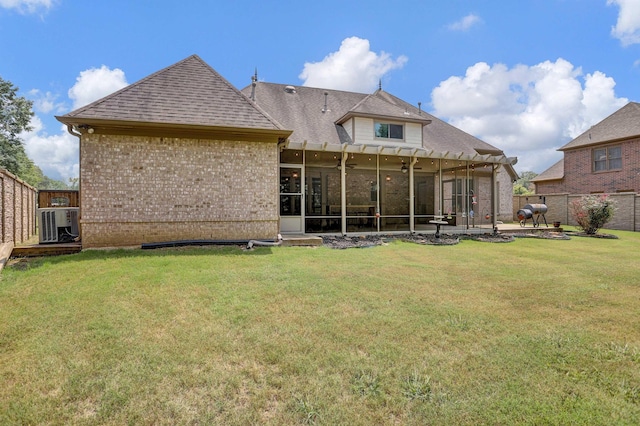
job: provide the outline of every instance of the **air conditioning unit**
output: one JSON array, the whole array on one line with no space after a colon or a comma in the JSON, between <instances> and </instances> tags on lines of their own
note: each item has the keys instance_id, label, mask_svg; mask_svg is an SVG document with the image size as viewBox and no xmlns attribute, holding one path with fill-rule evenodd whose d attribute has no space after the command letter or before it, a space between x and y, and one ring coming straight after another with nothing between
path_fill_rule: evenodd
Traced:
<instances>
[{"instance_id":1,"label":"air conditioning unit","mask_svg":"<svg viewBox=\"0 0 640 426\"><path fill-rule=\"evenodd\" d=\"M39 229L39 243L70 242L79 236L79 207L67 207L65 208L44 208L38 209Z\"/></svg>"}]
</instances>

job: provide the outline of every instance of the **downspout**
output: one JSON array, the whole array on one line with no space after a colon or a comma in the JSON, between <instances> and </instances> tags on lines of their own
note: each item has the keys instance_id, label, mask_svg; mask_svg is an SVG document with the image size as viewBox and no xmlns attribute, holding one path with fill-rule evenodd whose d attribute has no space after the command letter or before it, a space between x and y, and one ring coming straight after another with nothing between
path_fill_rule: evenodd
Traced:
<instances>
[{"instance_id":1,"label":"downspout","mask_svg":"<svg viewBox=\"0 0 640 426\"><path fill-rule=\"evenodd\" d=\"M265 246L270 247L279 246L281 245L283 240L281 234L278 234L277 239L277 241L273 242L269 241L253 240L249 240L248 244L247 245L247 249L251 249L255 246Z\"/></svg>"},{"instance_id":2,"label":"downspout","mask_svg":"<svg viewBox=\"0 0 640 426\"><path fill-rule=\"evenodd\" d=\"M81 134L76 132L73 127L72 125L67 125L67 129L70 134L79 138L81 137Z\"/></svg>"},{"instance_id":3,"label":"downspout","mask_svg":"<svg viewBox=\"0 0 640 426\"><path fill-rule=\"evenodd\" d=\"M409 170L409 186L410 220L410 232L415 234L415 204L414 200L415 196L414 183L414 167L418 160L418 157L413 157L410 163Z\"/></svg>"},{"instance_id":4,"label":"downspout","mask_svg":"<svg viewBox=\"0 0 640 426\"><path fill-rule=\"evenodd\" d=\"M80 241L82 241L82 193L81 189L82 181L81 177L82 167L81 168L82 160L82 137L81 133L75 131L72 125L67 124L67 128L68 132L72 135L78 137L79 143L79 165L78 188L78 209L79 207L78 216L78 229Z\"/></svg>"}]
</instances>

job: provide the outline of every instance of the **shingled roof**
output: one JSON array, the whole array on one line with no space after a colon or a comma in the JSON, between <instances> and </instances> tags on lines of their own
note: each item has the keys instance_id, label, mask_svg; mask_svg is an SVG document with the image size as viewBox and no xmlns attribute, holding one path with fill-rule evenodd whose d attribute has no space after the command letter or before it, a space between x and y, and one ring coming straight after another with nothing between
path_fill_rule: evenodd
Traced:
<instances>
[{"instance_id":1,"label":"shingled roof","mask_svg":"<svg viewBox=\"0 0 640 426\"><path fill-rule=\"evenodd\" d=\"M558 180L564 178L564 159L561 159L549 168L540 174L530 180L533 182L536 182L552 180Z\"/></svg>"},{"instance_id":2,"label":"shingled roof","mask_svg":"<svg viewBox=\"0 0 640 426\"><path fill-rule=\"evenodd\" d=\"M63 123L76 125L84 120L114 122L147 123L156 123L165 125L198 126L275 130L283 130L279 124L248 99L200 58L196 54L159 71L110 95L62 116L56 118Z\"/></svg>"},{"instance_id":3,"label":"shingled roof","mask_svg":"<svg viewBox=\"0 0 640 426\"><path fill-rule=\"evenodd\" d=\"M626 105L598 123L585 132L568 143L559 149L561 151L593 145L611 141L616 141L640 136L640 103L631 102Z\"/></svg>"},{"instance_id":4,"label":"shingled roof","mask_svg":"<svg viewBox=\"0 0 640 426\"><path fill-rule=\"evenodd\" d=\"M241 91L249 97L253 89L256 104L284 127L293 131L289 139L295 142L304 142L304 141L335 144L350 143L350 139L342 127L335 124L338 119L368 95L364 94L334 90L303 87L296 87L273 83L257 82L254 88L248 86ZM326 109L325 106L325 93L327 94L326 99Z\"/></svg>"},{"instance_id":5,"label":"shingled roof","mask_svg":"<svg viewBox=\"0 0 640 426\"><path fill-rule=\"evenodd\" d=\"M264 82L256 82L254 87L248 86L241 90L248 97L253 93L256 103L285 128L293 130L293 134L288 138L293 142L309 142L334 144L353 143L340 124L347 118L353 116L373 116L412 122L423 123L423 147L428 150L454 153L504 155L501 150L453 126L382 90L378 90L372 94L367 94L308 87L297 87Z\"/></svg>"},{"instance_id":6,"label":"shingled roof","mask_svg":"<svg viewBox=\"0 0 640 426\"><path fill-rule=\"evenodd\" d=\"M379 89L374 93L370 95L366 95L361 101L344 114L336 123L341 124L353 116L380 117L408 122L417 122L425 124L429 124L431 121L414 107L399 99Z\"/></svg>"}]
</instances>

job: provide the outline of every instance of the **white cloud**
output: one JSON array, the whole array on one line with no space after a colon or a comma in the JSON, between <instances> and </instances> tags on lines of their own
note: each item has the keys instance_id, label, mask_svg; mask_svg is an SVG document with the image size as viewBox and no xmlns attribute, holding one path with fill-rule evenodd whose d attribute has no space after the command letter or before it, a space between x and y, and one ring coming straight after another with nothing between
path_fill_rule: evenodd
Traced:
<instances>
[{"instance_id":1,"label":"white cloud","mask_svg":"<svg viewBox=\"0 0 640 426\"><path fill-rule=\"evenodd\" d=\"M31 122L33 130L22 135L22 138L25 142L25 150L27 154L42 170L45 175L51 178L68 182L69 177L75 177L79 176L79 143L78 138L68 133L65 126L61 126L60 130L60 134L50 136L45 133L41 120L35 115Z\"/></svg>"},{"instance_id":2,"label":"white cloud","mask_svg":"<svg viewBox=\"0 0 640 426\"><path fill-rule=\"evenodd\" d=\"M627 103L628 99L616 97L614 91L615 81L601 72L583 75L582 70L562 58L554 62L548 61L532 66L520 65L510 68L502 64L488 65L482 61L468 68L464 77L454 76L440 83L432 92L432 103L435 115L501 149L509 156L519 156L518 170L530 170L540 173L560 159L562 155L557 149Z\"/></svg>"},{"instance_id":3,"label":"white cloud","mask_svg":"<svg viewBox=\"0 0 640 426\"><path fill-rule=\"evenodd\" d=\"M481 18L473 14L469 14L461 19L447 26L447 28L453 31L467 31L473 26L482 22Z\"/></svg>"},{"instance_id":4,"label":"white cloud","mask_svg":"<svg viewBox=\"0 0 640 426\"><path fill-rule=\"evenodd\" d=\"M351 37L342 41L339 51L331 53L320 62L310 63L305 63L303 71L299 76L304 82L304 86L318 87L366 93L373 92L382 77L392 70L402 68L408 59L402 55L394 60L388 53L382 52L378 54L370 50L370 45L368 40L355 37Z\"/></svg>"},{"instance_id":5,"label":"white cloud","mask_svg":"<svg viewBox=\"0 0 640 426\"><path fill-rule=\"evenodd\" d=\"M67 182L69 177L79 177L79 143L78 138L68 133L66 126L62 125L59 134L53 135L48 135L40 118L36 114L31 121L33 131L21 135L24 141L27 154L42 170L46 176ZM73 102L73 110L103 97L127 85L126 79L123 71L119 69L110 70L106 65L99 68L94 68L80 72L75 84L68 92L69 97ZM64 113L64 104L57 101L57 96L48 92L43 93L36 89L29 92L30 96L34 99L34 110L38 113L43 113L47 114L54 110L58 113Z\"/></svg>"},{"instance_id":6,"label":"white cloud","mask_svg":"<svg viewBox=\"0 0 640 426\"><path fill-rule=\"evenodd\" d=\"M128 85L123 71L117 68L112 70L104 65L100 68L93 68L80 72L73 87L68 92L69 98L73 100L73 110L77 109L116 91Z\"/></svg>"},{"instance_id":7,"label":"white cloud","mask_svg":"<svg viewBox=\"0 0 640 426\"><path fill-rule=\"evenodd\" d=\"M37 89L34 89L28 92L29 96L33 101L33 107L34 111L42 113L47 114L53 111L57 113L61 113L65 110L65 106L63 102L57 102L58 95L48 92L43 93Z\"/></svg>"},{"instance_id":8,"label":"white cloud","mask_svg":"<svg viewBox=\"0 0 640 426\"><path fill-rule=\"evenodd\" d=\"M0 7L7 9L15 9L22 13L35 13L43 9L48 10L53 5L53 0L0 0Z\"/></svg>"},{"instance_id":9,"label":"white cloud","mask_svg":"<svg viewBox=\"0 0 640 426\"><path fill-rule=\"evenodd\" d=\"M623 45L626 46L640 43L640 1L636 0L608 0L607 2L608 6L613 4L618 5L620 9L616 25L613 27L611 32L614 37L620 39Z\"/></svg>"}]
</instances>

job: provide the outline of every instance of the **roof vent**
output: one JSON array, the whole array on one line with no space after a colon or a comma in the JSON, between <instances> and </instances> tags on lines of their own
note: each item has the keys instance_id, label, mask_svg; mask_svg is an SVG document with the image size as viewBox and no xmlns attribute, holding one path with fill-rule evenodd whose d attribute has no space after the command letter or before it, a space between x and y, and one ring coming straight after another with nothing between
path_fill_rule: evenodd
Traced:
<instances>
[{"instance_id":1,"label":"roof vent","mask_svg":"<svg viewBox=\"0 0 640 426\"><path fill-rule=\"evenodd\" d=\"M327 100L328 96L328 92L325 91L324 94L324 106L322 109L322 113L329 112L330 110L329 108L328 110L328 105Z\"/></svg>"},{"instance_id":2,"label":"roof vent","mask_svg":"<svg viewBox=\"0 0 640 426\"><path fill-rule=\"evenodd\" d=\"M288 85L286 87L285 85L284 91L287 93L293 94L296 93L296 88L294 86Z\"/></svg>"}]
</instances>

